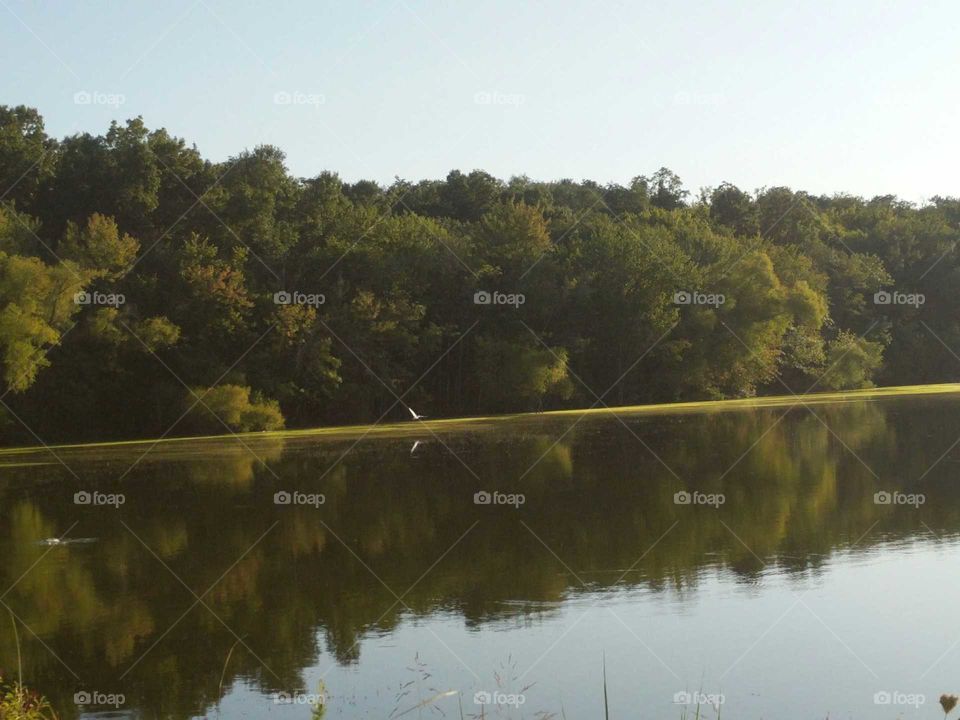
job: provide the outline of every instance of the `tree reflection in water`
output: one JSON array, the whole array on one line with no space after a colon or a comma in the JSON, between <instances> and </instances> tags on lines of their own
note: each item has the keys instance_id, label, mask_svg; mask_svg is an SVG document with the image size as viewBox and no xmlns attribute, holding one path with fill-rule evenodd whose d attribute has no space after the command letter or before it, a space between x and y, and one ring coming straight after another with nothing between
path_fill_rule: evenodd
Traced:
<instances>
[{"instance_id":1,"label":"tree reflection in water","mask_svg":"<svg viewBox=\"0 0 960 720\"><path fill-rule=\"evenodd\" d=\"M57 451L79 481L59 464L3 467L0 486L0 588L14 587L2 598L47 647L25 632L24 675L59 707L73 713L72 693L82 685L67 668L77 669L84 686L115 689L150 716L189 717L218 703L225 659L236 644L222 687L244 680L266 693L306 690L302 670L328 653L340 664L358 663L366 634L391 631L408 616L455 611L471 628L518 614L535 619L588 587L592 592L633 585L695 592L704 568L722 566L748 584L762 583L766 567L814 572L837 550L851 548L870 530L860 547L886 539L953 532L958 525L957 489L948 481L950 457L923 475L960 434L960 416L952 399L944 397L665 416L591 416L573 426L576 418L548 416L446 431L410 454L410 438L367 439L345 455L353 440L273 439L173 443L148 453L118 482L145 446ZM76 506L72 496L79 488L126 495L121 508ZM926 493L922 508L876 504L873 494L882 489ZM473 504L479 490L524 494L522 507ZM724 496L720 508L676 504L674 494L684 490ZM0 623L0 667L16 667L17 659L9 623ZM320 506L273 504L278 490L324 495ZM93 543L53 546L39 542L70 530L69 537L97 538Z\"/></svg>"}]
</instances>

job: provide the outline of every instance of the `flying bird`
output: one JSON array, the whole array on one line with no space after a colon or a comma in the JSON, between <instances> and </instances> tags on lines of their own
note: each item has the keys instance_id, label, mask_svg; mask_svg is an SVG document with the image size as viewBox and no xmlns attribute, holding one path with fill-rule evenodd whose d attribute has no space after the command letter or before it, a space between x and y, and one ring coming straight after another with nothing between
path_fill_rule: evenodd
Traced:
<instances>
[{"instance_id":1,"label":"flying bird","mask_svg":"<svg viewBox=\"0 0 960 720\"><path fill-rule=\"evenodd\" d=\"M408 406L407 405L407 409L411 416L413 420L419 420L424 419L428 416L421 415Z\"/></svg>"}]
</instances>

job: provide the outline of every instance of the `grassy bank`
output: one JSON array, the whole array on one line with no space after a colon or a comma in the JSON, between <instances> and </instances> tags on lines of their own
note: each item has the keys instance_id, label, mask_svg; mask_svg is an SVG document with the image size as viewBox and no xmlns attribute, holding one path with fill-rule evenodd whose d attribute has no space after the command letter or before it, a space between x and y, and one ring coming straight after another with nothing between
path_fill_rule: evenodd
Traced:
<instances>
[{"instance_id":1,"label":"grassy bank","mask_svg":"<svg viewBox=\"0 0 960 720\"><path fill-rule=\"evenodd\" d=\"M230 440L239 437L246 441L262 439L326 438L349 439L361 436L390 437L408 437L434 431L464 430L492 423L505 423L535 418L590 416L614 413L621 416L724 412L743 410L866 401L899 397L956 394L960 393L960 383L901 386L837 392L812 393L804 395L786 395L711 401L700 401L612 407L598 407L500 415L396 422L373 425L353 425L267 432L209 435L76 444L48 445L55 450L76 448L97 449L160 445L193 442ZM46 449L41 446L0 448L0 457Z\"/></svg>"}]
</instances>

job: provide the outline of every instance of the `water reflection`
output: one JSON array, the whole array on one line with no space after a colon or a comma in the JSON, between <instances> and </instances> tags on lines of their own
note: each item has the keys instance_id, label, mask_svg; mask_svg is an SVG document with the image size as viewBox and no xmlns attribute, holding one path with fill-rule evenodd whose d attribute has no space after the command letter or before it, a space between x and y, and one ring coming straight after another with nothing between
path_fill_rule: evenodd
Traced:
<instances>
[{"instance_id":1,"label":"water reflection","mask_svg":"<svg viewBox=\"0 0 960 720\"><path fill-rule=\"evenodd\" d=\"M947 452L960 434L960 412L951 397L654 417L549 417L411 437L369 440L260 439L163 445L144 455L145 446L57 451L63 463L0 468L0 592L20 621L25 678L46 693L67 718L77 713L73 694L82 689L125 694L126 705L150 716L188 717L207 711L236 683L264 692L313 692L302 672L322 655L363 668L363 638L392 632L415 616L454 613L477 632L514 617L537 622L580 595L630 587L695 594L704 572L714 567L735 573L744 586L762 586L767 573L815 573L836 551L861 552L882 540L921 538L932 543L960 528L956 485L950 481L960 451ZM10 621L0 624L0 668L16 668L17 658ZM85 491L124 495L121 506L76 506L74 492ZM879 491L924 494L922 506L874 502ZM275 505L277 491L322 496L323 503ZM520 506L474 503L482 491L524 497ZM724 499L719 506L677 503L682 491Z\"/></svg>"}]
</instances>

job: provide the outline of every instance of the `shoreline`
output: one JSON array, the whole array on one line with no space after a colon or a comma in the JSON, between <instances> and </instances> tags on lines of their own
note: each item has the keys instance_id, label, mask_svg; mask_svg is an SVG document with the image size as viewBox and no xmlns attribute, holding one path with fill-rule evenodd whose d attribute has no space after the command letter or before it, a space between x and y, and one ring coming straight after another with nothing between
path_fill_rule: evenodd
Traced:
<instances>
[{"instance_id":1,"label":"shoreline","mask_svg":"<svg viewBox=\"0 0 960 720\"><path fill-rule=\"evenodd\" d=\"M100 449L142 445L161 445L218 440L232 440L287 439L317 437L350 437L356 435L391 435L404 436L424 425L431 429L444 429L454 425L468 426L475 424L539 418L606 414L629 415L662 415L719 412L814 404L828 404L844 402L914 396L960 394L960 383L942 383L938 384L881 387L861 390L835 391L797 395L781 395L746 398L625 406L597 407L479 416L434 419L419 422L407 421L376 424L350 425L258 432L122 440L7 447L0 448L0 457L53 450Z\"/></svg>"}]
</instances>

